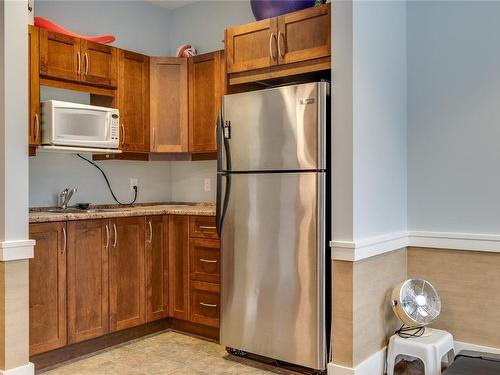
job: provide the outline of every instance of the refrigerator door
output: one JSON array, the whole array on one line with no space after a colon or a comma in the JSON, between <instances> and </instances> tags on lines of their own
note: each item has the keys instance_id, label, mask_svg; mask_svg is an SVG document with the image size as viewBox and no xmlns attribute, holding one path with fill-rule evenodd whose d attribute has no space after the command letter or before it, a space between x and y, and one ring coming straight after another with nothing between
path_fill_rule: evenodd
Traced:
<instances>
[{"instance_id":1,"label":"refrigerator door","mask_svg":"<svg viewBox=\"0 0 500 375\"><path fill-rule=\"evenodd\" d=\"M325 178L322 172L235 174L223 176L230 182L229 199L222 226L222 277L221 316L221 343L225 346L284 361L316 369L324 369L326 365L325 302L325 277L324 204Z\"/></svg>"},{"instance_id":2,"label":"refrigerator door","mask_svg":"<svg viewBox=\"0 0 500 375\"><path fill-rule=\"evenodd\" d=\"M326 165L325 153L326 143L325 131L326 121L326 100L329 84L325 82L317 82L276 88L224 96L222 120L223 131L219 131L219 171L263 171L286 170L312 170L325 169Z\"/></svg>"}]
</instances>

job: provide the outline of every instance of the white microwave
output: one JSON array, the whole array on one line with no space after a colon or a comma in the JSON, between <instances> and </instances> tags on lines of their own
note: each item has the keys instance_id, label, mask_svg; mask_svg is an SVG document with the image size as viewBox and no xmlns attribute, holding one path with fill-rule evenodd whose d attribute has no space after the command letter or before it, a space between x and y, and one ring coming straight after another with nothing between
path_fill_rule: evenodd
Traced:
<instances>
[{"instance_id":1,"label":"white microwave","mask_svg":"<svg viewBox=\"0 0 500 375\"><path fill-rule=\"evenodd\" d=\"M42 116L42 144L46 146L65 146L78 148L117 149L119 145L119 112L117 109L74 103L52 100L41 102Z\"/></svg>"}]
</instances>

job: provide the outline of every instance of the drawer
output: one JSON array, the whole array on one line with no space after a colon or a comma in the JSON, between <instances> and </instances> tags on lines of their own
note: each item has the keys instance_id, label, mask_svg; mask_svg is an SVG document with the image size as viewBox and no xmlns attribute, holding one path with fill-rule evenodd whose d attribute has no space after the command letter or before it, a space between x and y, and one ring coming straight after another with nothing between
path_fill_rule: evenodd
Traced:
<instances>
[{"instance_id":1,"label":"drawer","mask_svg":"<svg viewBox=\"0 0 500 375\"><path fill-rule=\"evenodd\" d=\"M208 239L190 239L189 243L190 265L190 278L193 280L203 281L215 283L219 283L220 279L220 248L218 240Z\"/></svg>"},{"instance_id":2,"label":"drawer","mask_svg":"<svg viewBox=\"0 0 500 375\"><path fill-rule=\"evenodd\" d=\"M220 307L220 289L218 284L209 283L203 282L191 281L190 286L190 321L201 324L214 327L219 327Z\"/></svg>"},{"instance_id":3,"label":"drawer","mask_svg":"<svg viewBox=\"0 0 500 375\"><path fill-rule=\"evenodd\" d=\"M211 216L189 216L189 236L195 238L203 238L216 239L218 238L215 221L215 217Z\"/></svg>"}]
</instances>

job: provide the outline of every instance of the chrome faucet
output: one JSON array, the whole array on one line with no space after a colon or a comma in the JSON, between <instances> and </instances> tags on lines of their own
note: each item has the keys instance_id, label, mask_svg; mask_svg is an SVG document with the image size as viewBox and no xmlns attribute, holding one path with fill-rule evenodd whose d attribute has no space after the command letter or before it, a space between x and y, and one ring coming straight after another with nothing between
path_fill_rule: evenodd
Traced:
<instances>
[{"instance_id":1,"label":"chrome faucet","mask_svg":"<svg viewBox=\"0 0 500 375\"><path fill-rule=\"evenodd\" d=\"M73 195L77 192L77 189L75 188L71 189L66 188L66 189L62 191L59 195L59 207L64 210L67 209L68 204Z\"/></svg>"}]
</instances>

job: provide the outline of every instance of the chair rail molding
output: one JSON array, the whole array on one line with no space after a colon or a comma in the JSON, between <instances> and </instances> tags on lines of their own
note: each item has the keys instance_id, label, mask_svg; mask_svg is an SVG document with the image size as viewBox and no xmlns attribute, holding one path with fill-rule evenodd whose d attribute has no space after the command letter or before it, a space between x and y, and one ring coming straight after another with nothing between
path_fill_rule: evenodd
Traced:
<instances>
[{"instance_id":1,"label":"chair rail molding","mask_svg":"<svg viewBox=\"0 0 500 375\"><path fill-rule=\"evenodd\" d=\"M500 234L490 234L447 232L419 231L397 232L354 241L330 241L330 245L332 249L332 260L339 260L355 262L371 257L379 255L406 247L418 247L470 251L500 252Z\"/></svg>"},{"instance_id":2,"label":"chair rail molding","mask_svg":"<svg viewBox=\"0 0 500 375\"><path fill-rule=\"evenodd\" d=\"M6 262L7 261L11 261L34 258L34 252L35 240L17 240L15 241L4 241L0 242L0 261Z\"/></svg>"}]
</instances>

